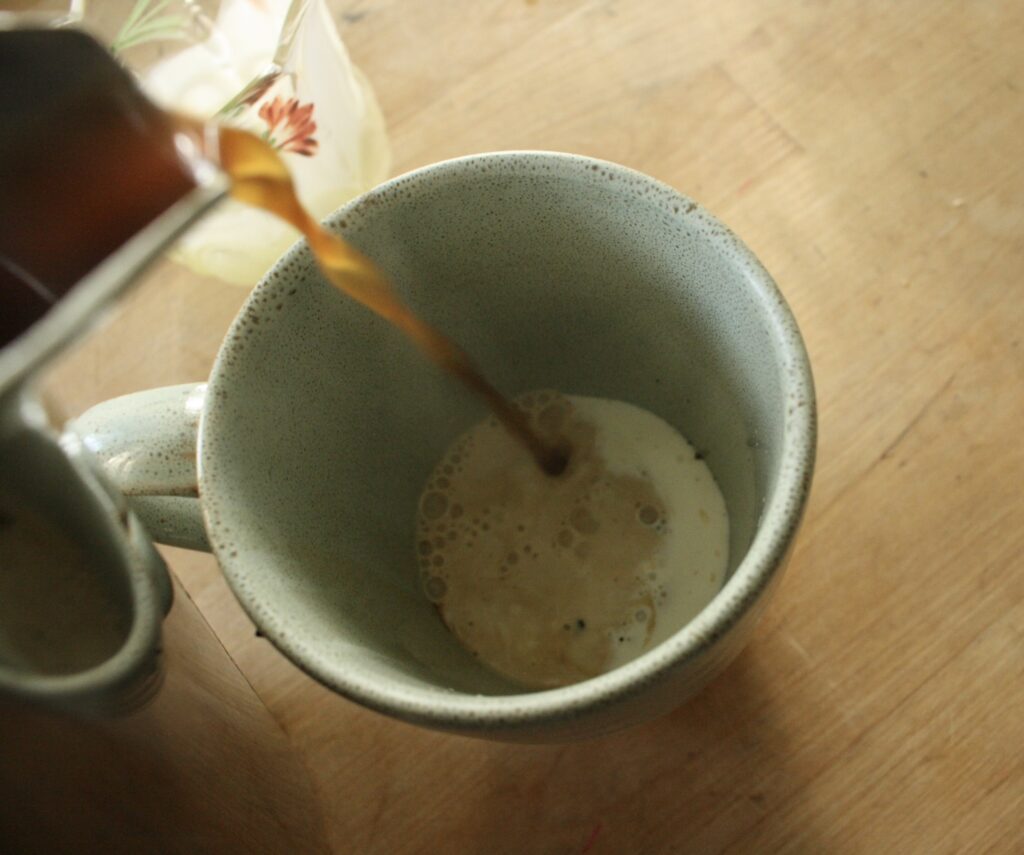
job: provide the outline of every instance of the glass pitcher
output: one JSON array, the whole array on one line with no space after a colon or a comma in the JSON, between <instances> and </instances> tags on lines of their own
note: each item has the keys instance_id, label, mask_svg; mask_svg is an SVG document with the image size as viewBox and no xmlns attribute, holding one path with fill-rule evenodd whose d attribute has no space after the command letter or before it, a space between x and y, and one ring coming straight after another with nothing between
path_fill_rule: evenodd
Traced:
<instances>
[{"instance_id":1,"label":"glass pitcher","mask_svg":"<svg viewBox=\"0 0 1024 855\"><path fill-rule=\"evenodd\" d=\"M350 59L324 0L73 0L68 4L50 4L50 18L88 30L134 73L143 91L160 107L201 119L227 122L263 136L278 149L292 173L301 199L314 217L323 218L343 204L385 180L390 168L390 151L383 118L371 85ZM297 238L293 230L266 214L228 199L188 230L171 250L171 257L196 272L250 287Z\"/></svg>"}]
</instances>

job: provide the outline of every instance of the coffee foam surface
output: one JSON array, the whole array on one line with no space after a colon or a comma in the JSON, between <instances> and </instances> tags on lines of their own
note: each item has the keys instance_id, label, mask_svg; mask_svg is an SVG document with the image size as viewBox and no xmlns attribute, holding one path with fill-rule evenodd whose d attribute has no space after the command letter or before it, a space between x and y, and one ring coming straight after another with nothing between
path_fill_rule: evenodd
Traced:
<instances>
[{"instance_id":1,"label":"coffee foam surface","mask_svg":"<svg viewBox=\"0 0 1024 855\"><path fill-rule=\"evenodd\" d=\"M429 478L418 505L416 550L423 590L458 641L493 669L531 688L555 687L593 677L635 658L678 631L704 607L721 587L727 565L728 521L724 500L708 468L681 434L654 414L625 402L540 391L516 399L537 430L549 440L566 439L573 449L567 470L558 477L548 477L492 417L478 423L454 442Z\"/></svg>"}]
</instances>

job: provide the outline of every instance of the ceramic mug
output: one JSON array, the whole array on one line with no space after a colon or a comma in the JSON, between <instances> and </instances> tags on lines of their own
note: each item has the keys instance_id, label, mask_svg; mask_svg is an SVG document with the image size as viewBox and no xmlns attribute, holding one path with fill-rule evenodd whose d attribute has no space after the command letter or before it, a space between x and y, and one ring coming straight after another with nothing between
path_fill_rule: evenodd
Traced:
<instances>
[{"instance_id":1,"label":"ceramic mug","mask_svg":"<svg viewBox=\"0 0 1024 855\"><path fill-rule=\"evenodd\" d=\"M289 251L251 293L221 346L208 383L146 392L105 403L79 418L75 428L158 540L213 551L233 590L262 633L304 671L351 700L398 718L433 728L494 738L541 742L590 736L653 717L675 707L723 669L746 642L787 560L809 491L815 451L815 403L809 363L794 319L769 275L736 236L694 202L655 180L611 163L560 153L514 152L473 156L436 164L394 179L336 212L327 224L377 261L412 308L463 346L497 387L510 394L541 387L632 402L667 419L702 452L726 500L731 526L729 574L723 587L694 620L647 654L602 676L555 690L525 691L486 669L454 640L420 590L413 549L416 500L428 474L453 438L481 417L480 404L428 362L396 330L325 283L304 242Z\"/></svg>"}]
</instances>

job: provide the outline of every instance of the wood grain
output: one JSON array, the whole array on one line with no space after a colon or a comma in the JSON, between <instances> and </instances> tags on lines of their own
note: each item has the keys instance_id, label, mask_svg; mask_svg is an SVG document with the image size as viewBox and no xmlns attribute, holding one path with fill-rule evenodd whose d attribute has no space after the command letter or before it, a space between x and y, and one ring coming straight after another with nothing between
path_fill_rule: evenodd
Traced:
<instances>
[{"instance_id":1,"label":"wood grain","mask_svg":"<svg viewBox=\"0 0 1024 855\"><path fill-rule=\"evenodd\" d=\"M592 743L554 747L496 745L428 733L371 714L324 691L257 637L208 557L167 549L168 558L240 668L309 766L337 853L701 853L1020 852L1024 846L1024 442L1024 94L1024 6L1012 0L937 2L726 0L716 3L541 0L491 3L345 0L332 3L351 54L374 82L392 134L398 171L466 152L513 148L561 149L599 156L640 169L691 194L732 225L775 275L801 323L815 368L821 411L820 460L811 507L787 578L751 646L727 673L694 701L663 720ZM242 292L166 267L149 278L103 335L88 342L55 373L53 386L71 414L113 393L203 377Z\"/></svg>"}]
</instances>

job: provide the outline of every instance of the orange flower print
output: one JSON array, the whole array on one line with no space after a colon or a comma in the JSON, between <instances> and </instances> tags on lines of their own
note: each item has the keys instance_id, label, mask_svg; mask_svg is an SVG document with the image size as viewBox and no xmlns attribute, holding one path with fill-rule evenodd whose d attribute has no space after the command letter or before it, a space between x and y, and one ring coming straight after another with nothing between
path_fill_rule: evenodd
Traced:
<instances>
[{"instance_id":1,"label":"orange flower print","mask_svg":"<svg viewBox=\"0 0 1024 855\"><path fill-rule=\"evenodd\" d=\"M293 152L305 156L311 156L317 151L318 143L313 135L318 128L312 117L314 107L312 103L301 105L297 98L284 99L276 96L273 100L265 103L259 108L258 115L268 125L263 137L276 149ZM281 134L279 138L275 133Z\"/></svg>"}]
</instances>

